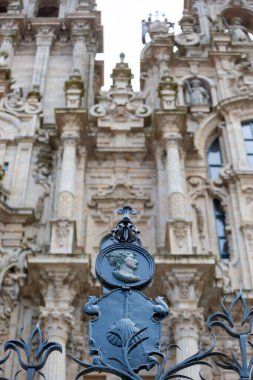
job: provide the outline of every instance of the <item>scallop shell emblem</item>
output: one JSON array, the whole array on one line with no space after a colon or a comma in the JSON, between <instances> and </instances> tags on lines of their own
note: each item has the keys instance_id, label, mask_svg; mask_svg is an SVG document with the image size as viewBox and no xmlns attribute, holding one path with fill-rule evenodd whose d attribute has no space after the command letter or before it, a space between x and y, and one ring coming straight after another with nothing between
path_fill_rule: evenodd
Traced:
<instances>
[{"instance_id":1,"label":"scallop shell emblem","mask_svg":"<svg viewBox=\"0 0 253 380\"><path fill-rule=\"evenodd\" d=\"M140 331L132 321L128 318L123 318L118 321L115 324L114 328L108 331L106 335L109 342L114 345L120 347L121 347L126 344L133 335L139 331ZM131 343L136 343L142 339L141 334L137 334L132 340Z\"/></svg>"}]
</instances>

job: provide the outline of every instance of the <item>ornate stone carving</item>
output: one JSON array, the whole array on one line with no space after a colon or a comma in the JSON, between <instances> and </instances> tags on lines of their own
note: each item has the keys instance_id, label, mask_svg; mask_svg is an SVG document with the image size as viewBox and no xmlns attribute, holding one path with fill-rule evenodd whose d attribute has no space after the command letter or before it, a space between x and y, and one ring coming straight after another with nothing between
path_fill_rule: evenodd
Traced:
<instances>
[{"instance_id":1,"label":"ornate stone carving","mask_svg":"<svg viewBox=\"0 0 253 380\"><path fill-rule=\"evenodd\" d=\"M50 182L50 177L52 169L52 162L53 158L52 151L47 145L43 144L40 149L37 158L37 165L34 176L36 183L41 185L44 190L43 194L39 196L35 209L35 216L37 220L40 220L42 216L44 208L44 203L45 199L49 194L51 185Z\"/></svg>"},{"instance_id":2,"label":"ornate stone carving","mask_svg":"<svg viewBox=\"0 0 253 380\"><path fill-rule=\"evenodd\" d=\"M218 287L222 288L224 293L228 293L232 291L231 277L230 276L229 263L224 261L225 260L218 260L215 269L215 277L217 284Z\"/></svg>"},{"instance_id":3,"label":"ornate stone carving","mask_svg":"<svg viewBox=\"0 0 253 380\"><path fill-rule=\"evenodd\" d=\"M138 202L138 203L142 203L144 208L152 208L153 204L152 200L149 194L148 194L142 189L137 189L130 186L125 185L121 184L116 185L106 189L102 189L92 196L90 201L88 205L92 208L96 208L100 209L101 208L108 207L108 212L112 204L121 206L122 204L127 202L131 204Z\"/></svg>"},{"instance_id":4,"label":"ornate stone carving","mask_svg":"<svg viewBox=\"0 0 253 380\"><path fill-rule=\"evenodd\" d=\"M164 290L168 298L174 307L188 307L190 302L193 307L197 307L200 297L202 293L204 282L202 276L204 275L196 269L177 268L179 269L172 269L172 271L168 273L164 276Z\"/></svg>"},{"instance_id":5,"label":"ornate stone carving","mask_svg":"<svg viewBox=\"0 0 253 380\"><path fill-rule=\"evenodd\" d=\"M89 110L92 116L98 119L98 133L102 132L102 128L104 129L103 134L108 130L114 134L123 132L129 136L129 131L133 129L136 130L144 127L144 119L151 115L151 108L144 104L142 96L140 93L134 93L131 86L132 73L128 66L128 64L124 62L124 55L122 52L121 57L121 62L117 63L112 75L113 80L113 84L110 90L106 93L102 93L100 98L101 100L99 105L95 105ZM110 137L110 142L112 143L114 137ZM124 141L123 145L126 145L126 141ZM114 142L117 146L118 141Z\"/></svg>"},{"instance_id":6,"label":"ornate stone carving","mask_svg":"<svg viewBox=\"0 0 253 380\"><path fill-rule=\"evenodd\" d=\"M176 36L175 39L176 43L180 45L187 46L198 45L200 41L200 37L199 36L195 31L196 19L195 21L194 17L189 14L187 10L184 10L183 14L183 18L181 19L179 23L181 27L182 31L182 33Z\"/></svg>"},{"instance_id":7,"label":"ornate stone carving","mask_svg":"<svg viewBox=\"0 0 253 380\"><path fill-rule=\"evenodd\" d=\"M59 246L62 247L64 247L68 240L70 229L69 222L66 220L59 220L57 223L56 234Z\"/></svg>"},{"instance_id":8,"label":"ornate stone carving","mask_svg":"<svg viewBox=\"0 0 253 380\"><path fill-rule=\"evenodd\" d=\"M79 69L74 69L72 75L71 74L69 78L65 83L66 104L66 106L72 108L77 108L81 106L81 99L84 95L84 83L81 76Z\"/></svg>"},{"instance_id":9,"label":"ornate stone carving","mask_svg":"<svg viewBox=\"0 0 253 380\"><path fill-rule=\"evenodd\" d=\"M187 336L189 333L191 336L191 330L193 327L197 335L205 330L205 325L203 313L204 309L202 308L186 308L180 309L170 308L170 326L172 330L175 330L176 335L183 335Z\"/></svg>"},{"instance_id":10,"label":"ornate stone carving","mask_svg":"<svg viewBox=\"0 0 253 380\"><path fill-rule=\"evenodd\" d=\"M42 112L42 106L40 102L40 95L38 95L36 90L32 91L28 94L27 98L26 100L23 96L23 92L21 88L15 88L13 87L11 91L4 100L3 104L6 109L13 112L32 114L37 114L41 112Z\"/></svg>"},{"instance_id":11,"label":"ornate stone carving","mask_svg":"<svg viewBox=\"0 0 253 380\"><path fill-rule=\"evenodd\" d=\"M165 110L172 110L176 108L176 101L177 91L178 87L176 82L174 81L172 76L169 75L169 73L164 73L159 84L158 92L159 96L161 99L161 107Z\"/></svg>"},{"instance_id":12,"label":"ornate stone carving","mask_svg":"<svg viewBox=\"0 0 253 380\"><path fill-rule=\"evenodd\" d=\"M196 78L190 81L188 80L185 81L185 97L186 103L192 107L193 106L208 106L209 108L211 100L209 92L200 79Z\"/></svg>"},{"instance_id":13,"label":"ornate stone carving","mask_svg":"<svg viewBox=\"0 0 253 380\"><path fill-rule=\"evenodd\" d=\"M232 42L235 43L251 43L251 40L247 30L242 24L242 21L240 17L235 17L232 21L232 25L229 26L229 29L231 33Z\"/></svg>"}]
</instances>

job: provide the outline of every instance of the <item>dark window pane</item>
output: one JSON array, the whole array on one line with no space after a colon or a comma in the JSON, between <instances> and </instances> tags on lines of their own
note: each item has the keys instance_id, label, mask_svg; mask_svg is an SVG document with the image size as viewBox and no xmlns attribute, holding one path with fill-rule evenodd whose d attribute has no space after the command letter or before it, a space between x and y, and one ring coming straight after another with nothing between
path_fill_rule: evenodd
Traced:
<instances>
[{"instance_id":1,"label":"dark window pane","mask_svg":"<svg viewBox=\"0 0 253 380\"><path fill-rule=\"evenodd\" d=\"M228 245L228 243L226 237L226 233L225 226L226 228L225 221L225 215L222 209L220 201L218 199L214 199L213 203L214 205L214 210L216 226L216 230L219 250L220 258L229 258Z\"/></svg>"},{"instance_id":2,"label":"dark window pane","mask_svg":"<svg viewBox=\"0 0 253 380\"><path fill-rule=\"evenodd\" d=\"M209 177L212 179L216 179L219 177L220 169L222 166L222 158L220 146L218 137L216 138L211 145L208 151L208 155L207 157L209 172Z\"/></svg>"}]
</instances>

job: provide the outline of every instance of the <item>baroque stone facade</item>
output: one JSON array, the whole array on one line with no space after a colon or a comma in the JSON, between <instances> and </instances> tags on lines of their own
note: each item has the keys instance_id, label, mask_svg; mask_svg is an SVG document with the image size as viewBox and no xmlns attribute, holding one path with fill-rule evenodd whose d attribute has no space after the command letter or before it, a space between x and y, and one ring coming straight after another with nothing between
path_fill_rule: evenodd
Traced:
<instances>
[{"instance_id":1,"label":"baroque stone facade","mask_svg":"<svg viewBox=\"0 0 253 380\"><path fill-rule=\"evenodd\" d=\"M141 231L142 245L154 256L156 263L156 277L147 294L152 297L162 292L170 306L170 318L163 328L163 346L175 342L182 350L175 353L174 360L181 360L197 351L200 336L207 341L204 320L216 307L222 294L231 294L242 286L251 305L253 298L253 41L253 0L185 0L180 33L175 36L172 24L166 20L143 21L143 41L145 45L141 53L141 92L134 92L131 85L132 73L122 54L112 73L112 86L108 91L100 92L103 81L103 62L95 60L96 54L103 51L103 31L95 0L40 0L0 0L0 311L0 341L15 338L23 325L27 334L36 320L48 331L51 339L62 344L64 354L55 353L49 360L44 373L48 380L70 380L77 374L77 365L66 358L66 351L83 359L87 357L87 325L81 311L88 295L102 293L94 277L94 261L117 219L114 211L128 201L139 212L133 220ZM209 379L232 379L231 374L215 369L202 370ZM6 377L14 376L18 368L14 357L5 368ZM184 373L198 380L199 368L190 368ZM219 344L225 348L230 344L220 337ZM145 33L150 35L150 43L145 43ZM95 379L106 379L98 375Z\"/></svg>"}]
</instances>

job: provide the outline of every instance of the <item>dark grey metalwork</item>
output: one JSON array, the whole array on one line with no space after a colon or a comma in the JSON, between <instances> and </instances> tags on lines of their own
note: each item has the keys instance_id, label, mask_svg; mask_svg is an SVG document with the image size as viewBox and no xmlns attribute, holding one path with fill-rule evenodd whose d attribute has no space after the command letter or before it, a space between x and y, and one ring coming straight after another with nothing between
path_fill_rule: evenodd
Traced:
<instances>
[{"instance_id":1,"label":"dark grey metalwork","mask_svg":"<svg viewBox=\"0 0 253 380\"><path fill-rule=\"evenodd\" d=\"M234 349L231 350L231 358L226 355L223 355L223 360L219 361L215 360L215 363L220 367L224 369L231 370L239 374L241 380L253 379L253 375L252 371L253 367L253 358L252 354L253 344L249 339L252 334L253 320L253 308L249 309L243 295L242 290L240 291L227 310L224 304L224 298L221 304L221 308L222 312L213 313L207 320L208 327L211 331L214 326L218 326L227 332L233 338L237 339L240 350L240 358L234 351ZM235 321L233 315L233 311L236 311L237 306L242 306L244 313L241 317L241 323ZM251 351L251 355L249 355L249 348Z\"/></svg>"},{"instance_id":2,"label":"dark grey metalwork","mask_svg":"<svg viewBox=\"0 0 253 380\"><path fill-rule=\"evenodd\" d=\"M27 380L33 380L36 373L39 373L43 378L44 376L41 370L45 365L49 355L54 351L62 352L62 348L60 344L53 342L48 342L48 336L43 342L42 333L39 325L37 324L34 329L31 333L27 342L23 339L22 334L22 329L21 331L19 340L10 340L5 343L4 348L5 351L10 350L14 350L18 356L18 360L19 364L22 369L17 372L14 379L17 379L18 374L24 370L27 374ZM0 361L0 365L6 362L10 355L11 351ZM22 351L24 351L26 360L23 360L22 355ZM7 378L1 377L0 380L8 380Z\"/></svg>"},{"instance_id":3,"label":"dark grey metalwork","mask_svg":"<svg viewBox=\"0 0 253 380\"><path fill-rule=\"evenodd\" d=\"M89 349L93 359L92 363L85 362L69 355L82 369L76 376L76 380L85 375L94 372L112 373L124 380L141 380L139 373L142 369L156 371L155 380L167 380L175 378L191 379L184 375L178 373L182 370L195 365L212 366L206 359L214 357L214 362L221 368L236 372L239 376L239 380L253 380L253 357L248 350L253 350L253 344L250 340L253 324L253 308L249 309L241 290L227 309L224 298L221 304L221 311L213 314L207 319L207 325L213 337L213 345L207 350L200 350L194 355L167 369L168 359L167 355L160 351L161 321L169 315L169 308L162 297L157 297L154 302L139 291L149 284L154 274L154 261L150 254L139 245L137 236L139 232L128 217L137 213L128 204L118 211L123 217L113 232L113 244L105 248L99 253L96 263L96 274L102 285L109 290L106 294L99 298L91 295L83 309L86 314L96 317L89 322ZM19 364L21 368L15 375L14 380L18 379L18 375L21 371L25 371L27 375L27 380L33 380L36 372L45 378L41 371L45 365L49 355L54 351L62 352L61 344L49 342L47 337L43 342L42 332L37 324L27 342L20 336L20 340L10 340L4 344L4 350L8 352L0 361L0 366L7 363L12 349L17 355ZM212 330L215 326L222 329L238 342L239 353L235 353L233 348L230 357L226 354L215 351L216 340ZM240 328L234 318L234 310L238 309L238 305L243 308ZM1 375L0 380L10 380ZM167 351L177 346L171 345Z\"/></svg>"},{"instance_id":4,"label":"dark grey metalwork","mask_svg":"<svg viewBox=\"0 0 253 380\"><path fill-rule=\"evenodd\" d=\"M130 215L136 215L137 211L127 204L125 206L117 211L119 215L120 214L124 216L123 217L117 225L112 231L113 235L113 240L114 238L117 242L122 243L126 242L131 243L139 242L138 235L140 232L134 225L130 219Z\"/></svg>"},{"instance_id":5,"label":"dark grey metalwork","mask_svg":"<svg viewBox=\"0 0 253 380\"><path fill-rule=\"evenodd\" d=\"M105 248L99 253L96 262L96 275L103 286L111 291L100 298L94 296L88 297L88 302L84 307L84 312L97 318L89 322L89 347L90 353L93 357L93 363L83 362L71 356L83 369L75 379L92 372L106 372L114 374L125 380L136 379L141 379L138 373L143 369L148 370L157 367L156 379L165 380L177 377L187 378L185 376L176 374L181 370L190 366L198 364L210 365L203 360L210 356L219 355L213 351L214 346L209 350L205 352L201 350L193 356L165 371L167 360L166 355L160 351L161 321L169 315L169 309L162 297L157 297L154 302L138 290L147 286L153 278L154 272L154 261L150 254L140 246L135 244L139 232L128 217L137 213L127 204L117 212L123 214L123 218L112 232L116 243Z\"/></svg>"}]
</instances>

